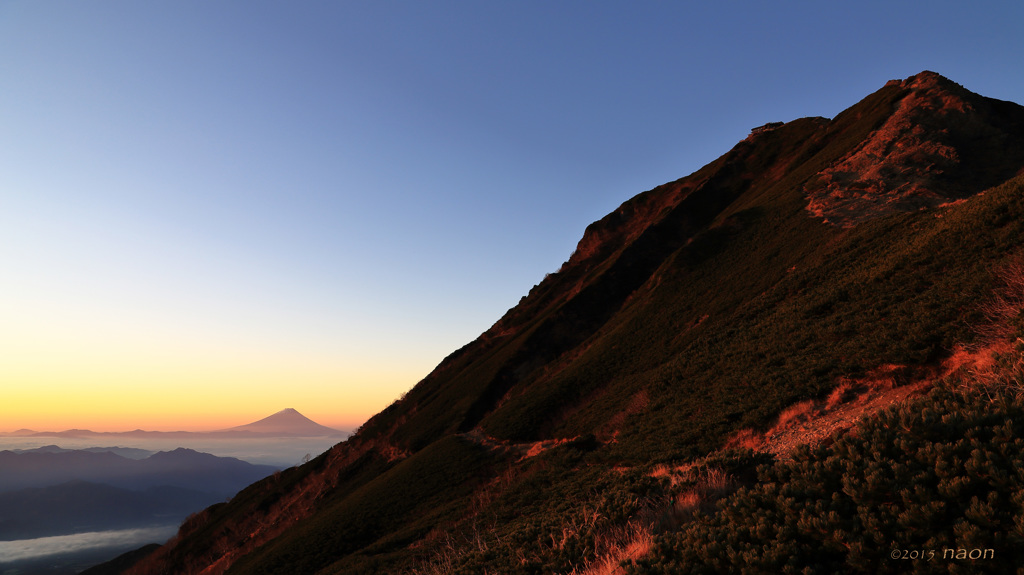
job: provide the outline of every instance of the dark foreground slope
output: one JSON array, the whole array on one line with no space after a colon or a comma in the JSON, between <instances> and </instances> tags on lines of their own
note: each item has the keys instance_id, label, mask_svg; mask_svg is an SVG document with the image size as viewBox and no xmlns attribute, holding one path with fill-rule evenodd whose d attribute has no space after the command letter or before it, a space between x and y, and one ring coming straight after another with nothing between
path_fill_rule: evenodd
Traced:
<instances>
[{"instance_id":1,"label":"dark foreground slope","mask_svg":"<svg viewBox=\"0 0 1024 575\"><path fill-rule=\"evenodd\" d=\"M994 269L1024 245L1024 108L975 95L936 74L926 73L891 83L833 119L805 118L751 136L693 175L638 195L586 230L575 254L478 339L452 354L401 400L370 420L355 436L306 465L267 479L186 522L179 537L136 566L132 573L370 573L374 572L565 573L581 568L631 532L677 528L658 514L671 494L650 465L697 460L720 448L736 429L766 427L787 405L828 394L842 378L857 377L888 363L912 373L941 361L957 344L973 342L972 324L986 320L976 305L992 295ZM754 481L753 467L765 457L747 454L716 464L743 481Z\"/></svg>"},{"instance_id":2,"label":"dark foreground slope","mask_svg":"<svg viewBox=\"0 0 1024 575\"><path fill-rule=\"evenodd\" d=\"M629 575L685 573L713 574L746 572L765 573L1014 573L1024 562L1024 475L1020 474L1024 434L1024 398L1020 384L978 387L979 381L960 374L943 382L929 396L889 410L831 445L798 449L791 460L760 468L759 482L723 500L717 513L698 517L681 529L667 530L654 539L650 553L627 563ZM1022 381L1022 364L1009 362L998 370L1008 380ZM1012 353L1019 360L1024 347Z\"/></svg>"}]
</instances>

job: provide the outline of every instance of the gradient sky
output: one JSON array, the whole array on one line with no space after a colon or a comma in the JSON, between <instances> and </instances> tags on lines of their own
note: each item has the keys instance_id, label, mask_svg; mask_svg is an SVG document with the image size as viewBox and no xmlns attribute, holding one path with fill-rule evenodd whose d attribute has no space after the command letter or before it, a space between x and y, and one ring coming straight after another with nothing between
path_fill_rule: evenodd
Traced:
<instances>
[{"instance_id":1,"label":"gradient sky","mask_svg":"<svg viewBox=\"0 0 1024 575\"><path fill-rule=\"evenodd\" d=\"M727 151L756 125L808 116L832 117L890 80L932 69L985 96L1024 103L1024 4L1013 2L588 2L580 1L452 2L64 1L0 1L0 429L209 429L244 424L290 406L323 424L352 429L414 385L449 353L474 339L571 254L585 227L633 195L688 174Z\"/></svg>"}]
</instances>

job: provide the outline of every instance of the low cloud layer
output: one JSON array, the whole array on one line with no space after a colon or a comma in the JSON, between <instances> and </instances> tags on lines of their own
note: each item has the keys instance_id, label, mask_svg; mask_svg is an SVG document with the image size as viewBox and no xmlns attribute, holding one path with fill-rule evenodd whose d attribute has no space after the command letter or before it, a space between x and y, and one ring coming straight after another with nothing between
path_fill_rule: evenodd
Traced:
<instances>
[{"instance_id":1,"label":"low cloud layer","mask_svg":"<svg viewBox=\"0 0 1024 575\"><path fill-rule=\"evenodd\" d=\"M78 534L9 541L0 541L0 563L39 558L45 556L80 552L95 549L111 547L133 547L155 542L164 542L176 533L177 526L163 526L147 528L81 533Z\"/></svg>"}]
</instances>

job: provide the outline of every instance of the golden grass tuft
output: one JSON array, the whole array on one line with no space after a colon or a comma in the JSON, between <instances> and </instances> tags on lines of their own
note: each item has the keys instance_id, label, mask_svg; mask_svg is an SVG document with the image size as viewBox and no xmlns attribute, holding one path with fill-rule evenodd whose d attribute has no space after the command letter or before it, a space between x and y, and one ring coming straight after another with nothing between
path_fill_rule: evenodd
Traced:
<instances>
[{"instance_id":1,"label":"golden grass tuft","mask_svg":"<svg viewBox=\"0 0 1024 575\"><path fill-rule=\"evenodd\" d=\"M670 485L674 486L680 482L681 478L686 476L689 471L696 466L696 463L692 462L674 466L666 464L660 464L654 467L650 473L650 477L667 477L670 481Z\"/></svg>"},{"instance_id":2,"label":"golden grass tuft","mask_svg":"<svg viewBox=\"0 0 1024 575\"><path fill-rule=\"evenodd\" d=\"M630 521L625 525L604 532L595 537L595 558L581 569L574 569L568 575L624 575L625 571L620 565L625 560L642 558L648 554L653 545L653 530L649 523L641 521Z\"/></svg>"},{"instance_id":3,"label":"golden grass tuft","mask_svg":"<svg viewBox=\"0 0 1024 575\"><path fill-rule=\"evenodd\" d=\"M807 400L789 407L780 414L776 423L770 431L768 435L773 435L797 424L811 419L817 413L817 403L812 400Z\"/></svg>"},{"instance_id":4,"label":"golden grass tuft","mask_svg":"<svg viewBox=\"0 0 1024 575\"><path fill-rule=\"evenodd\" d=\"M752 429L746 428L738 431L726 441L725 448L730 449L750 449L757 450L763 445L765 438L764 434L758 432Z\"/></svg>"},{"instance_id":5,"label":"golden grass tuft","mask_svg":"<svg viewBox=\"0 0 1024 575\"><path fill-rule=\"evenodd\" d=\"M842 404L850 400L855 391L855 385L852 381L844 379L828 396L825 403L825 410L829 411L833 410Z\"/></svg>"},{"instance_id":6,"label":"golden grass tuft","mask_svg":"<svg viewBox=\"0 0 1024 575\"><path fill-rule=\"evenodd\" d=\"M674 474L672 480L673 486L684 481L691 483L692 487L684 490L674 497L664 509L659 520L659 530L677 530L691 519L696 511L711 512L718 500L734 491L736 486L736 481L730 474L716 467L689 465Z\"/></svg>"}]
</instances>

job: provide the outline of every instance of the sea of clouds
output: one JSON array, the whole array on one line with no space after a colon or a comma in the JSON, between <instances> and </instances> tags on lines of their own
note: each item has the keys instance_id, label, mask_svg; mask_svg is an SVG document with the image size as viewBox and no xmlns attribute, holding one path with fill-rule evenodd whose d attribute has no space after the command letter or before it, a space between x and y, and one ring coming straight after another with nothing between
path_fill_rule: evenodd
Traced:
<instances>
[{"instance_id":1,"label":"sea of clouds","mask_svg":"<svg viewBox=\"0 0 1024 575\"><path fill-rule=\"evenodd\" d=\"M133 529L93 532L10 541L0 541L0 563L19 561L54 555L68 554L103 548L135 548L152 542L163 543L177 532L177 525L162 526Z\"/></svg>"}]
</instances>

